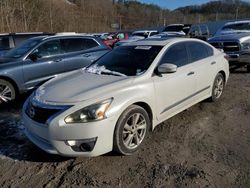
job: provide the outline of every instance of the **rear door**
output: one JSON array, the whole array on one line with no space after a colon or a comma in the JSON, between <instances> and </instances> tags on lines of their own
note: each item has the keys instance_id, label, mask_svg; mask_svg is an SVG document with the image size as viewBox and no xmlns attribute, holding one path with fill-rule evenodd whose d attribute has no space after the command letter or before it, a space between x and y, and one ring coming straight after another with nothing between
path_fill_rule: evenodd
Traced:
<instances>
[{"instance_id":1,"label":"rear door","mask_svg":"<svg viewBox=\"0 0 250 188\"><path fill-rule=\"evenodd\" d=\"M101 46L93 39L86 38L82 38L78 37L79 38L73 38L61 39L61 42L63 46L65 52L64 63L64 71L69 71L82 68L86 66L87 66L100 57L109 51L105 48Z\"/></svg>"},{"instance_id":2,"label":"rear door","mask_svg":"<svg viewBox=\"0 0 250 188\"><path fill-rule=\"evenodd\" d=\"M217 62L216 62L214 57L213 56L213 49L209 46L201 42L195 41L191 42L186 42L187 46L190 56L190 63L197 68L196 69L197 81L197 86L196 91L197 93L201 93L208 94L212 86L213 81L215 77L217 69Z\"/></svg>"},{"instance_id":3,"label":"rear door","mask_svg":"<svg viewBox=\"0 0 250 188\"><path fill-rule=\"evenodd\" d=\"M37 58L32 60L29 56L28 56L24 62L23 69L23 75L26 88L33 87L39 84L44 81L49 79L53 77L57 74L62 73L64 70L63 58L64 52L61 47L60 40L58 39L52 39L54 40L50 40L43 43L30 53L31 54Z\"/></svg>"},{"instance_id":4,"label":"rear door","mask_svg":"<svg viewBox=\"0 0 250 188\"><path fill-rule=\"evenodd\" d=\"M158 119L163 120L173 115L187 105L192 97L196 87L196 76L195 71L193 66L188 63L188 55L186 47L185 42L181 42L176 44L175 44L168 48L166 52L162 58L159 64L168 63L177 65L177 70L175 73L163 74L160 76L154 76L153 79L155 86L156 98Z\"/></svg>"}]
</instances>

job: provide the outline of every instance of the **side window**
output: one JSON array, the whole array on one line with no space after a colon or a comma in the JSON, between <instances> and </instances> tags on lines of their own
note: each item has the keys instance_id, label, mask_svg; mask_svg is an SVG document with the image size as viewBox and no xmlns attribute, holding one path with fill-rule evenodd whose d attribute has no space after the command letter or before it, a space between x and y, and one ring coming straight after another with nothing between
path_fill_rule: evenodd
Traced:
<instances>
[{"instance_id":1,"label":"side window","mask_svg":"<svg viewBox=\"0 0 250 188\"><path fill-rule=\"evenodd\" d=\"M156 32L151 32L150 36L152 36L160 33Z\"/></svg>"},{"instance_id":2,"label":"side window","mask_svg":"<svg viewBox=\"0 0 250 188\"><path fill-rule=\"evenodd\" d=\"M201 35L209 35L208 27L205 25L201 25L200 27L201 31Z\"/></svg>"},{"instance_id":3,"label":"side window","mask_svg":"<svg viewBox=\"0 0 250 188\"><path fill-rule=\"evenodd\" d=\"M125 37L124 33L119 33L117 36L118 39L124 39Z\"/></svg>"},{"instance_id":4,"label":"side window","mask_svg":"<svg viewBox=\"0 0 250 188\"><path fill-rule=\"evenodd\" d=\"M191 62L194 62L208 57L209 56L208 53L208 46L202 43L198 42L188 42L190 43L186 43L188 44L188 48L190 52L190 56Z\"/></svg>"},{"instance_id":5,"label":"side window","mask_svg":"<svg viewBox=\"0 0 250 188\"><path fill-rule=\"evenodd\" d=\"M37 57L41 58L46 57L52 56L54 55L58 55L63 53L61 49L60 40L53 40L51 41L45 42L45 43L41 45L35 50L34 51L33 53L37 55Z\"/></svg>"},{"instance_id":6,"label":"side window","mask_svg":"<svg viewBox=\"0 0 250 188\"><path fill-rule=\"evenodd\" d=\"M27 36L29 35L25 36L21 36L23 35L17 36L14 35L13 37L14 41L16 47L23 43L25 41L29 38L33 37L31 36Z\"/></svg>"},{"instance_id":7,"label":"side window","mask_svg":"<svg viewBox=\"0 0 250 188\"><path fill-rule=\"evenodd\" d=\"M68 39L61 39L61 42L64 49L67 53L80 51L84 49L84 47L83 40L80 38L72 38Z\"/></svg>"},{"instance_id":8,"label":"side window","mask_svg":"<svg viewBox=\"0 0 250 188\"><path fill-rule=\"evenodd\" d=\"M199 35L199 27L197 26L192 26L190 30L189 34L191 37L195 37Z\"/></svg>"},{"instance_id":9,"label":"side window","mask_svg":"<svg viewBox=\"0 0 250 188\"><path fill-rule=\"evenodd\" d=\"M6 50L10 48L9 42L9 38L7 35L6 37L4 36L5 37L0 37L0 50Z\"/></svg>"},{"instance_id":10,"label":"side window","mask_svg":"<svg viewBox=\"0 0 250 188\"><path fill-rule=\"evenodd\" d=\"M100 45L95 41L96 40L91 39L83 39L84 46L84 50L89 49L95 47Z\"/></svg>"},{"instance_id":11,"label":"side window","mask_svg":"<svg viewBox=\"0 0 250 188\"><path fill-rule=\"evenodd\" d=\"M61 42L64 49L67 53L80 51L92 48L98 46L98 45L94 40L90 39L74 38L70 38L72 39L62 39Z\"/></svg>"},{"instance_id":12,"label":"side window","mask_svg":"<svg viewBox=\"0 0 250 188\"><path fill-rule=\"evenodd\" d=\"M185 65L188 64L188 56L185 44L183 43L177 43L179 44L174 44L174 45L170 47L164 55L160 63L160 64L167 63L174 64L178 66L176 67L180 67Z\"/></svg>"}]
</instances>

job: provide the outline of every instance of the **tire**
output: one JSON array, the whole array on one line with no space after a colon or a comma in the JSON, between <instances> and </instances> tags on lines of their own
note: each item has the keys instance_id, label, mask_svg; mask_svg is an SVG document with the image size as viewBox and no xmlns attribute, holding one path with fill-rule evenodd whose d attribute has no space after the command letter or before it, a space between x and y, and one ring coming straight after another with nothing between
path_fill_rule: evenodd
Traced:
<instances>
[{"instance_id":1,"label":"tire","mask_svg":"<svg viewBox=\"0 0 250 188\"><path fill-rule=\"evenodd\" d=\"M212 91L212 95L210 99L211 102L216 102L221 96L223 92L225 84L225 80L224 76L220 73L218 73L215 78L214 81Z\"/></svg>"},{"instance_id":2,"label":"tire","mask_svg":"<svg viewBox=\"0 0 250 188\"><path fill-rule=\"evenodd\" d=\"M151 123L148 114L145 109L139 106L135 105L132 105L126 109L121 115L117 122L114 134L113 145L113 151L114 151L123 155L130 155L137 151L138 149L141 145L147 134ZM136 121L134 125L133 120ZM146 122L142 124L141 125L142 122Z\"/></svg>"},{"instance_id":3,"label":"tire","mask_svg":"<svg viewBox=\"0 0 250 188\"><path fill-rule=\"evenodd\" d=\"M250 65L247 65L246 69L247 67L247 72L250 73Z\"/></svg>"},{"instance_id":4,"label":"tire","mask_svg":"<svg viewBox=\"0 0 250 188\"><path fill-rule=\"evenodd\" d=\"M14 86L9 82L5 80L1 79L0 80L0 104L3 103L7 103L15 99L16 99L16 92Z\"/></svg>"}]
</instances>

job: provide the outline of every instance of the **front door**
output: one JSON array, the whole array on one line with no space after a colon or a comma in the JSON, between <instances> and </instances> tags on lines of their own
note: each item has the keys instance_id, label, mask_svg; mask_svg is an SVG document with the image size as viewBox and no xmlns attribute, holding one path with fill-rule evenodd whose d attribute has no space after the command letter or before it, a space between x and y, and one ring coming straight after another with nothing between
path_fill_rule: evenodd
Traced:
<instances>
[{"instance_id":1,"label":"front door","mask_svg":"<svg viewBox=\"0 0 250 188\"><path fill-rule=\"evenodd\" d=\"M64 71L63 56L63 52L61 49L60 40L51 40L42 44L38 47L32 52L30 53L33 55L29 55L24 62L23 67L23 76L26 88L30 88L34 87L47 80Z\"/></svg>"},{"instance_id":2,"label":"front door","mask_svg":"<svg viewBox=\"0 0 250 188\"><path fill-rule=\"evenodd\" d=\"M174 73L163 74L160 76L153 76L153 80L155 87L156 98L157 114L158 121L162 121L169 117L170 117L180 111L184 107L186 106L192 97L193 93L195 92L196 84L196 76L194 67L188 63L188 55L185 43L180 42L169 47L160 62L160 64L169 63L177 65L177 71Z\"/></svg>"}]
</instances>

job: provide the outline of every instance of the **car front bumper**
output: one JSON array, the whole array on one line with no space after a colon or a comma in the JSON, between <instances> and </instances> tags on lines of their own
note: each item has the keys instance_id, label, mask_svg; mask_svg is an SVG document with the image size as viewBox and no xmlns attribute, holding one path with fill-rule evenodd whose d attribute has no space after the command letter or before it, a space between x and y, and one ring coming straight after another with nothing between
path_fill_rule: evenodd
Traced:
<instances>
[{"instance_id":1,"label":"car front bumper","mask_svg":"<svg viewBox=\"0 0 250 188\"><path fill-rule=\"evenodd\" d=\"M227 53L227 54L229 58L229 64L232 65L250 65L250 53L248 52L243 52L241 53Z\"/></svg>"},{"instance_id":2,"label":"car front bumper","mask_svg":"<svg viewBox=\"0 0 250 188\"><path fill-rule=\"evenodd\" d=\"M113 136L115 125L117 120L114 118L109 118L99 121L88 123L83 123L71 124L67 125L62 123L64 115L60 114L49 122L50 123L42 124L38 123L32 120L23 109L23 118L25 129L26 136L36 145L43 150L49 153L72 157L79 156L84 156L88 157L101 155L112 151L113 147ZM76 146L72 147L69 143L79 142L86 143L84 142L90 142L90 140L93 147L90 151L77 151Z\"/></svg>"}]
</instances>

